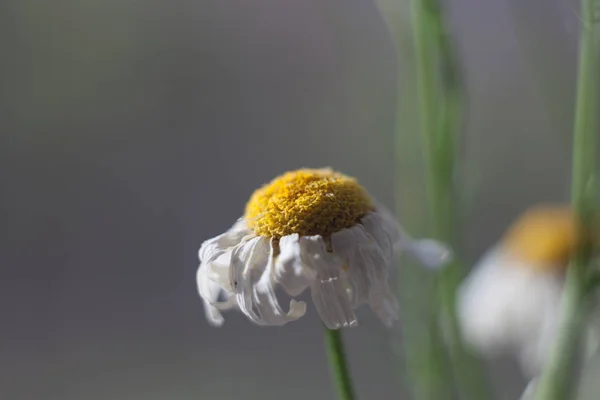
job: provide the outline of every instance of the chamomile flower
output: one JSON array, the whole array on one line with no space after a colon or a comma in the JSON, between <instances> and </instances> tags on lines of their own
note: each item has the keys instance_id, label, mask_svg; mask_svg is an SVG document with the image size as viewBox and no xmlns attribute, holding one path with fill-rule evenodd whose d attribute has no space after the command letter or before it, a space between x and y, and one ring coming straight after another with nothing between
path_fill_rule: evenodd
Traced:
<instances>
[{"instance_id":1,"label":"chamomile flower","mask_svg":"<svg viewBox=\"0 0 600 400\"><path fill-rule=\"evenodd\" d=\"M373 200L355 179L328 169L303 169L283 174L253 193L246 206L244 215L226 232L203 243L199 251L200 264L197 274L197 282L199 293L203 300L208 321L218 327L223 323L222 310L239 309L253 322L260 325L282 325L300 318L306 313L306 303L293 299L309 289L315 307L325 325L331 329L357 325L357 320L353 309L366 302L385 324L390 325L397 317L398 305L387 284L388 270L393 264L397 252L402 250L429 268L441 267L451 259L451 253L447 247L433 240L414 240L405 233L391 214ZM288 310L281 307L276 293L279 289L291 298Z\"/></svg>"},{"instance_id":2,"label":"chamomile flower","mask_svg":"<svg viewBox=\"0 0 600 400\"><path fill-rule=\"evenodd\" d=\"M494 355L504 351L517 355L524 372L530 377L535 377L541 372L556 338L566 270L571 256L583 240L574 213L567 207L541 205L529 209L515 221L498 244L488 251L477 264L459 289L458 304L458 314L466 341L483 355ZM588 353L594 350L597 324L590 321L587 338Z\"/></svg>"}]
</instances>

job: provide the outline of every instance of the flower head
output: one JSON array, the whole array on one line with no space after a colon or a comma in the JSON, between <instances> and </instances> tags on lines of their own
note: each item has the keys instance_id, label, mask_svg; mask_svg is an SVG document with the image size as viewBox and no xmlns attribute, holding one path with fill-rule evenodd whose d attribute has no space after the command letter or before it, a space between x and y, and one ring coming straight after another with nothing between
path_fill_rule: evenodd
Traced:
<instances>
[{"instance_id":1,"label":"flower head","mask_svg":"<svg viewBox=\"0 0 600 400\"><path fill-rule=\"evenodd\" d=\"M535 376L541 371L556 336L559 319L559 310L563 293L564 272L568 266L572 254L582 242L581 230L570 207L541 205L527 210L509 227L499 243L489 250L475 266L459 290L458 313L466 340L481 353L489 355L504 351L516 353L524 370L531 376Z\"/></svg>"},{"instance_id":2,"label":"flower head","mask_svg":"<svg viewBox=\"0 0 600 400\"><path fill-rule=\"evenodd\" d=\"M573 210L569 207L542 205L526 210L509 228L502 240L505 252L512 254L517 258L523 260L526 264L535 269L550 270L560 270L566 268L577 245L581 244L581 227L579 227Z\"/></svg>"},{"instance_id":3,"label":"flower head","mask_svg":"<svg viewBox=\"0 0 600 400\"><path fill-rule=\"evenodd\" d=\"M306 311L306 303L292 299L310 288L312 300L325 325L331 329L356 325L355 308L366 302L385 324L391 324L397 317L398 305L387 284L388 269L392 264L398 251L402 249L428 267L434 268L444 264L452 257L447 247L433 240L413 240L404 232L390 213L374 201L355 179L328 169L302 169L284 174L254 192L247 204L244 215L227 232L203 243L199 252L200 264L197 274L198 290L203 300L208 320L216 326L223 324L221 311L238 307L251 321L261 325L282 325L300 318ZM278 288L291 298L287 312L282 308L276 295Z\"/></svg>"}]
</instances>

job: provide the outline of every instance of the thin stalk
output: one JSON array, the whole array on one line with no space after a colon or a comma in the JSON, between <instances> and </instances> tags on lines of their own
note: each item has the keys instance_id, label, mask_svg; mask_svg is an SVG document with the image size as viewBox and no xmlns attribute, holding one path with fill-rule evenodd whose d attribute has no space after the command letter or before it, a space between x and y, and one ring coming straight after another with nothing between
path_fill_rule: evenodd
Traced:
<instances>
[{"instance_id":1,"label":"thin stalk","mask_svg":"<svg viewBox=\"0 0 600 400\"><path fill-rule=\"evenodd\" d=\"M340 329L332 330L324 327L327 353L334 383L335 384L339 400L354 400L355 396L349 371Z\"/></svg>"},{"instance_id":2,"label":"thin stalk","mask_svg":"<svg viewBox=\"0 0 600 400\"><path fill-rule=\"evenodd\" d=\"M457 229L454 179L461 121L464 100L462 84L439 0L413 0L415 43L417 57L417 76L422 133L427 171L427 184L430 214L433 222L433 237L447 243L456 244ZM453 371L447 371L446 380L454 376L457 382L457 387L460 398L477 400L489 397L482 368L474 357L468 353L462 340L455 310L455 296L464 268L458 261L444 269L437 278L434 304L438 310L431 315L438 315L445 324L444 333L450 356ZM433 329L440 329L441 324L435 324Z\"/></svg>"},{"instance_id":3,"label":"thin stalk","mask_svg":"<svg viewBox=\"0 0 600 400\"><path fill-rule=\"evenodd\" d=\"M445 398L452 390L451 382L448 378L449 362L441 333L437 326L438 316L437 300L433 294L435 290L435 278L430 272L421 268L410 260L404 260L398 267L398 280L397 295L404 304L402 315L402 323L394 337L393 347L401 363L398 373L403 377L402 381L412 394L411 398L436 400ZM424 196L420 191L423 178L419 169L422 164L420 138L405 133L418 131L417 105L415 101L416 81L412 31L406 31L408 21L399 19L406 18L405 5L393 0L383 0L378 2L378 6L396 46L396 52L398 56L398 70L403 72L397 77L394 147L396 212L399 216L404 214L403 224L414 234L421 234L425 232L423 216L427 213L423 204Z\"/></svg>"},{"instance_id":4,"label":"thin stalk","mask_svg":"<svg viewBox=\"0 0 600 400\"><path fill-rule=\"evenodd\" d=\"M460 129L464 112L464 91L458 64L448 32L444 25L439 3L437 3L439 19L437 34L440 52L441 78L443 95L441 100L437 143L434 148L435 166L432 161L433 173L438 187L431 191L436 224L435 231L439 240L451 244L454 248L458 248L457 236L458 232L455 178L457 167ZM466 271L465 267L457 258L450 266L442 271L440 277L440 296L442 318L446 321L445 332L453 369L461 399L491 399L482 363L468 351L463 341L456 311L456 296L459 284Z\"/></svg>"},{"instance_id":5,"label":"thin stalk","mask_svg":"<svg viewBox=\"0 0 600 400\"><path fill-rule=\"evenodd\" d=\"M599 125L600 92L600 0L581 0L581 33L574 134L572 177L572 203L584 228L589 222L594 202L596 182L595 173L596 146ZM555 346L538 384L535 395L537 400L561 400L573 398L577 391L579 380L578 372L581 355L581 335L588 312L587 269L590 263L589 248L581 248L574 257L566 279L562 319L559 334Z\"/></svg>"},{"instance_id":6,"label":"thin stalk","mask_svg":"<svg viewBox=\"0 0 600 400\"><path fill-rule=\"evenodd\" d=\"M437 190L443 183L435 173L434 163L435 159L433 152L438 127L436 123L438 115L438 108L436 100L438 72L436 68L436 53L435 30L438 22L436 16L432 14L427 0L412 0L414 38L415 44L418 102L420 121L420 128L424 143L424 152L427 169L426 177L428 189L429 208L434 211L433 220L437 222L437 214L438 204L434 204ZM426 318L429 318L427 340L425 346L416 359L408 360L412 364L417 363L426 368L417 369L415 392L419 400L435 400L443 398L454 391L454 387L449 369L446 364L448 357L439 328L439 302L437 289L439 282L436 281L430 292L430 309ZM440 217L444 218L441 212Z\"/></svg>"}]
</instances>

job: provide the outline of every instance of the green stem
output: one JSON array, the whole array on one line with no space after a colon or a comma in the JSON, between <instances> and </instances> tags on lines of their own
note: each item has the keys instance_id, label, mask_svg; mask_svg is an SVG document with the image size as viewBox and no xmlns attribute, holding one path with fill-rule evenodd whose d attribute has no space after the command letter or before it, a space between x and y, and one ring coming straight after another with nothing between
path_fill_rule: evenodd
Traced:
<instances>
[{"instance_id":1,"label":"green stem","mask_svg":"<svg viewBox=\"0 0 600 400\"><path fill-rule=\"evenodd\" d=\"M339 400L354 400L355 397L344 349L343 340L341 334L341 330L332 330L325 327L325 334L327 353L330 365L337 391Z\"/></svg>"},{"instance_id":2,"label":"green stem","mask_svg":"<svg viewBox=\"0 0 600 400\"><path fill-rule=\"evenodd\" d=\"M581 0L581 34L574 134L572 184L572 203L584 227L589 223L594 201L596 181L595 174L595 154L599 124L600 94L600 28L599 24L600 0ZM548 363L541 376L535 394L537 400L560 400L572 398L577 391L579 377L577 373L581 356L581 335L588 312L587 269L590 262L589 248L582 248L575 256L566 278L562 318L558 338Z\"/></svg>"},{"instance_id":3,"label":"green stem","mask_svg":"<svg viewBox=\"0 0 600 400\"><path fill-rule=\"evenodd\" d=\"M445 398L453 390L448 373L448 357L438 325L438 309L435 294L435 276L408 260L404 260L399 266L397 295L405 305L402 314L402 324L394 339L394 347L402 361L401 373L405 384L416 399L438 400ZM398 10L399 2L380 4L382 13L390 32L395 37L399 68L405 73L398 77L397 89L394 144L395 154L394 158L396 171L395 184L396 209L397 215L407 214L403 220L405 227L412 226L411 232L423 231L425 213L422 194L418 194L423 178L418 170L422 166L419 138L405 133L418 131L418 123L414 95L416 88L416 79L413 64L409 61L414 61L412 42L412 35L406 39L399 29L407 25L402 21L397 21L398 16L406 14L402 10Z\"/></svg>"},{"instance_id":4,"label":"green stem","mask_svg":"<svg viewBox=\"0 0 600 400\"><path fill-rule=\"evenodd\" d=\"M430 210L439 208L431 200L435 198L440 182L433 166L435 158L432 152L434 148L437 129L436 123L438 114L438 109L436 101L436 85L437 81L435 32L438 22L436 16L432 14L426 0L413 0L413 17L416 63L417 85L420 125L425 147L424 152L427 168L426 174L429 204ZM420 374L417 378L415 392L420 400L436 400L448 395L453 392L453 384L447 363L448 358L439 329L439 305L437 295L438 282L435 283L431 291L428 331L425 346L419 357L408 362L421 364L424 368L415 370ZM437 215L433 215L433 220L437 221Z\"/></svg>"},{"instance_id":5,"label":"green stem","mask_svg":"<svg viewBox=\"0 0 600 400\"><path fill-rule=\"evenodd\" d=\"M463 104L463 89L457 64L439 0L414 0L413 5L415 32L415 44L417 56L417 75L422 133L427 171L427 184L430 214L433 221L433 236L444 242L456 245L457 230L454 179ZM440 273L437 279L434 305L440 309L432 315L438 315L445 324L443 328L449 351L453 371L446 374L447 377L454 375L457 381L460 398L477 400L489 397L482 368L475 358L468 352L463 343L455 309L455 296L464 268L460 263L455 262ZM433 329L439 329L439 324L435 324Z\"/></svg>"}]
</instances>

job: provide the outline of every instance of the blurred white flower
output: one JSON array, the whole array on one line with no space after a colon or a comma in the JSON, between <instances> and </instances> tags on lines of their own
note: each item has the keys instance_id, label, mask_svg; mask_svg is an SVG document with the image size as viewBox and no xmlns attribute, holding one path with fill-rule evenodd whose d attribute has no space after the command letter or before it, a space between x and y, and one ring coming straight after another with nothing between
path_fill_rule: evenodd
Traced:
<instances>
[{"instance_id":1,"label":"blurred white flower","mask_svg":"<svg viewBox=\"0 0 600 400\"><path fill-rule=\"evenodd\" d=\"M236 308L240 310L253 322L260 325L282 325L299 318L306 313L306 303L291 299L288 311L282 308L275 293L279 288L292 298L310 288L312 300L324 324L331 329L357 325L354 309L366 302L385 324L391 325L397 317L398 305L387 284L388 270L393 264L397 252L402 250L429 268L439 267L451 260L451 253L447 247L433 240L413 240L404 232L390 213L372 200L368 194L354 179L328 169L304 169L284 174L256 191L249 200L244 215L227 232L203 243L199 252L200 264L197 274L198 291L203 300L208 321L219 327L223 322L221 311Z\"/></svg>"},{"instance_id":2,"label":"blurred white flower","mask_svg":"<svg viewBox=\"0 0 600 400\"><path fill-rule=\"evenodd\" d=\"M559 322L565 272L572 254L581 241L575 217L569 207L537 206L526 211L509 229L501 241L486 253L460 287L458 297L458 314L465 339L471 346L483 355L491 356L503 352L513 353L517 356L524 372L531 378L539 375L555 341ZM597 346L595 327L597 323L590 321L586 342L588 354L594 351Z\"/></svg>"}]
</instances>

